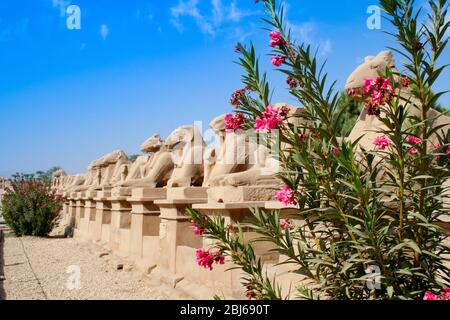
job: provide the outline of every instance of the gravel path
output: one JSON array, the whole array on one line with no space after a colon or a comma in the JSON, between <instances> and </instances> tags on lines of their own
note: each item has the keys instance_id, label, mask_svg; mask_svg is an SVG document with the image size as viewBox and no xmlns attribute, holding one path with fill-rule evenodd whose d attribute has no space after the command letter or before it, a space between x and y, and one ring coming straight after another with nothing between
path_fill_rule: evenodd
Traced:
<instances>
[{"instance_id":1,"label":"gravel path","mask_svg":"<svg viewBox=\"0 0 450 320\"><path fill-rule=\"evenodd\" d=\"M128 270L117 270L117 260L110 255L102 256L102 249L94 244L86 243L80 243L71 238L35 238L29 237L19 238L7 236L3 246L4 271L5 281L0 280L0 299L4 299L5 293L8 300L23 299L31 299L35 300L54 299L108 300L123 299L127 300L134 299L158 300L165 299L190 299L186 292L175 289L151 276L145 276L137 271ZM0 243L0 277L2 274L2 247ZM81 277L76 277L78 269ZM5 292L2 293L2 284Z\"/></svg>"}]
</instances>

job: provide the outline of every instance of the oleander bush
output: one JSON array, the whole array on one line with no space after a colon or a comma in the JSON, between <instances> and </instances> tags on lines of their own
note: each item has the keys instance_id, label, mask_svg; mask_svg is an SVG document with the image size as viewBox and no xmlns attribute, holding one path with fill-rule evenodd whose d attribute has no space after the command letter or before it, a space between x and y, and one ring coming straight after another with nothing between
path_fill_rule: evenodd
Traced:
<instances>
[{"instance_id":1,"label":"oleander bush","mask_svg":"<svg viewBox=\"0 0 450 320\"><path fill-rule=\"evenodd\" d=\"M17 236L32 236L45 237L51 232L55 224L62 206L62 201L50 187L50 180L36 178L32 175L16 174L13 179L10 187L5 194L2 203L2 211L5 221Z\"/></svg>"},{"instance_id":2,"label":"oleander bush","mask_svg":"<svg viewBox=\"0 0 450 320\"><path fill-rule=\"evenodd\" d=\"M438 99L445 93L436 91L434 84L447 67L439 63L447 45L450 22L446 21L448 0L427 0L428 7L420 11L413 0L381 0L380 5L393 30L394 45L389 47L402 57L403 68L398 71L386 68L375 79L366 79L363 87L349 92L347 97L342 97L327 77L325 64L321 63L309 45L295 43L284 21L283 4L273 0L259 2L265 8L267 15L264 19L269 31L272 62L286 76L290 92L304 109L305 125L296 126L289 122L287 110L271 106L272 93L265 73L261 73L254 46L238 44L239 63L244 69L243 81L245 88L234 93L231 102L236 108L235 113L227 117L227 130L253 130L268 134L276 130L285 148L279 157L283 170L279 176L285 185L276 195L280 202L297 210L292 219L280 219L280 211L269 212L259 209L253 209L253 219L244 225L226 225L224 218L204 216L195 210L188 210L196 233L215 240L214 245L196 252L199 265L211 269L215 263L223 263L226 255L246 274L241 280L249 299L279 299L292 298L315 299L449 299L450 271L448 267L448 237L436 223L450 213L445 205L447 189L444 183L449 179L450 135L435 124L437 118L430 117L430 109L438 109ZM249 228L261 235L259 241L272 242L294 271L305 278L304 284L297 288L297 295L285 297L276 279L269 278L264 271L264 264L255 254L252 243L244 242L243 231ZM357 142L338 137L343 129L340 125L344 113L340 107L348 98L362 101L369 117L377 117L383 124L370 150L364 150Z\"/></svg>"}]
</instances>

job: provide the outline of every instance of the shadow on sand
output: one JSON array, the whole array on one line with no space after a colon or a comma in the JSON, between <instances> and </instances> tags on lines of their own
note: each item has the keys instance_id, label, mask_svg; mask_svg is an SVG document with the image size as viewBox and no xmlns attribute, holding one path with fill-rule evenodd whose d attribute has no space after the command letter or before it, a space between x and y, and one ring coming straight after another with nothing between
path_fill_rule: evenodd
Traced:
<instances>
[{"instance_id":1,"label":"shadow on sand","mask_svg":"<svg viewBox=\"0 0 450 320\"><path fill-rule=\"evenodd\" d=\"M3 230L0 229L0 300L6 300L6 292L5 292L3 283L4 281L4 234Z\"/></svg>"}]
</instances>

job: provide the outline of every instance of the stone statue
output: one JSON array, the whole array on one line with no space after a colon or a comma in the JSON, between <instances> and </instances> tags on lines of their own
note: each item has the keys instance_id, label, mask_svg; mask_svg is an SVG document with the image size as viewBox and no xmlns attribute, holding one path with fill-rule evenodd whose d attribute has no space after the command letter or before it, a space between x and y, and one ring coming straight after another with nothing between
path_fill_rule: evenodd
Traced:
<instances>
[{"instance_id":1,"label":"stone statue","mask_svg":"<svg viewBox=\"0 0 450 320\"><path fill-rule=\"evenodd\" d=\"M205 151L204 162L204 179L203 186L205 187L221 185L226 175L247 170L250 169L248 151L248 135L244 132L233 132L227 133L225 129L225 115L221 115L210 122L210 126L215 132L218 138L219 147L212 149L208 149Z\"/></svg>"},{"instance_id":2,"label":"stone statue","mask_svg":"<svg viewBox=\"0 0 450 320\"><path fill-rule=\"evenodd\" d=\"M56 171L55 171L52 176L52 188L56 189L60 189L62 187L67 176L67 174L64 170L60 169Z\"/></svg>"},{"instance_id":3,"label":"stone statue","mask_svg":"<svg viewBox=\"0 0 450 320\"><path fill-rule=\"evenodd\" d=\"M96 185L96 178L98 174L99 168L96 164L96 160L89 165L85 180L83 184L77 187L73 188L72 192L76 192L85 191L94 188Z\"/></svg>"},{"instance_id":4,"label":"stone statue","mask_svg":"<svg viewBox=\"0 0 450 320\"><path fill-rule=\"evenodd\" d=\"M281 149L276 149L271 152L267 147L261 144L257 144L254 137L250 137L243 131L239 132L229 133L225 133L224 116L214 119L211 123L211 127L217 132L220 142L219 150L216 150L218 156L214 165L205 181L204 186L245 186L278 185L279 181L277 175L280 169L280 164L277 156ZM273 106L277 108L286 107L289 109L288 117L287 121L295 125L300 126L304 121L301 117L303 110L284 103L279 103ZM279 144L278 148L283 148Z\"/></svg>"},{"instance_id":5,"label":"stone statue","mask_svg":"<svg viewBox=\"0 0 450 320\"><path fill-rule=\"evenodd\" d=\"M202 186L204 174L203 157L206 146L200 132L197 127L191 125L189 126L183 126L177 129L170 134L165 143L166 147L172 152L172 159L175 167L167 186L170 187L179 187Z\"/></svg>"},{"instance_id":6,"label":"stone statue","mask_svg":"<svg viewBox=\"0 0 450 320\"><path fill-rule=\"evenodd\" d=\"M366 57L365 62L358 67L349 77L345 86L346 90L352 90L354 94L354 99L362 101L362 92L365 78L374 78L386 72L386 67L391 69L398 81L399 73L396 68L393 56L390 51L384 51L375 56ZM365 149L370 150L374 149L373 140L380 135L379 131L386 129L383 123L375 116L369 115L366 110L363 110L356 124L349 136L350 141L355 141L361 137L359 145ZM411 101L408 105L408 111L410 116L421 116L420 103L413 97L409 88L401 88L400 95L406 101ZM434 126L444 125L441 132L446 132L450 127L450 117L445 116L434 110L429 110L428 115L429 119L434 119ZM431 137L429 146L430 150L434 150L438 140L436 135Z\"/></svg>"},{"instance_id":7,"label":"stone statue","mask_svg":"<svg viewBox=\"0 0 450 320\"><path fill-rule=\"evenodd\" d=\"M85 182L86 178L86 175L82 174L77 174L69 176L71 178L69 178L65 188L65 191L72 192L78 187L82 186Z\"/></svg>"},{"instance_id":8,"label":"stone statue","mask_svg":"<svg viewBox=\"0 0 450 320\"><path fill-rule=\"evenodd\" d=\"M172 159L171 153L165 146L159 135L155 134L144 142L141 146L141 151L145 153L152 154L151 156L139 157L131 167L128 177L125 181L118 184L118 186L125 187L138 187L145 188L143 187L153 188L166 186L169 179L172 173L174 166Z\"/></svg>"},{"instance_id":9,"label":"stone statue","mask_svg":"<svg viewBox=\"0 0 450 320\"><path fill-rule=\"evenodd\" d=\"M99 160L97 164L100 168L99 172L98 177L101 181L99 185L96 189L109 188L113 187L113 183L127 177L124 177L126 170L123 165L128 165L129 161L127 156L122 150L117 150L106 155Z\"/></svg>"}]
</instances>

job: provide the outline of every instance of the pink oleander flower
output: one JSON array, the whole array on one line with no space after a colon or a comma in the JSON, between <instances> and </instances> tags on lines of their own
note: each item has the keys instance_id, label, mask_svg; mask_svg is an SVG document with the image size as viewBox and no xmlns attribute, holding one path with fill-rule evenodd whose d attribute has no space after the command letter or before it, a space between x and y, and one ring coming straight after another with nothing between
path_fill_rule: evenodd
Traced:
<instances>
[{"instance_id":1,"label":"pink oleander flower","mask_svg":"<svg viewBox=\"0 0 450 320\"><path fill-rule=\"evenodd\" d=\"M335 155L335 156L339 157L341 154L341 150L339 148L333 147L333 150L332 150Z\"/></svg>"},{"instance_id":2,"label":"pink oleander flower","mask_svg":"<svg viewBox=\"0 0 450 320\"><path fill-rule=\"evenodd\" d=\"M387 79L383 79L381 86L381 89L388 91L388 92L393 91L393 88L391 84L391 79L389 78L385 78Z\"/></svg>"},{"instance_id":3,"label":"pink oleander flower","mask_svg":"<svg viewBox=\"0 0 450 320\"><path fill-rule=\"evenodd\" d=\"M214 260L217 264L221 264L221 265L225 264L225 257L222 255L217 255L214 259Z\"/></svg>"},{"instance_id":4,"label":"pink oleander flower","mask_svg":"<svg viewBox=\"0 0 450 320\"><path fill-rule=\"evenodd\" d=\"M291 90L293 90L297 88L299 86L301 86L301 81L292 77L293 76L288 76L286 80L286 82L289 86Z\"/></svg>"},{"instance_id":5,"label":"pink oleander flower","mask_svg":"<svg viewBox=\"0 0 450 320\"><path fill-rule=\"evenodd\" d=\"M442 148L442 144L439 143L435 145L436 152L440 152L441 151L440 149ZM440 159L440 155L436 155L438 156L435 156L435 159L436 161Z\"/></svg>"},{"instance_id":6,"label":"pink oleander flower","mask_svg":"<svg viewBox=\"0 0 450 320\"><path fill-rule=\"evenodd\" d=\"M379 116L381 113L381 111L378 105L372 103L372 101L370 101L365 104L365 109L368 114L368 115L373 116Z\"/></svg>"},{"instance_id":7,"label":"pink oleander flower","mask_svg":"<svg viewBox=\"0 0 450 320\"><path fill-rule=\"evenodd\" d=\"M201 227L195 224L193 224L192 227L194 231L195 235L200 236L202 236L204 232L204 228Z\"/></svg>"},{"instance_id":8,"label":"pink oleander flower","mask_svg":"<svg viewBox=\"0 0 450 320\"><path fill-rule=\"evenodd\" d=\"M254 127L257 133L266 133L278 128L279 126L283 124L284 120L287 116L287 111L283 108L275 108L271 105L268 105L266 109L263 113L261 117L256 119L255 122Z\"/></svg>"},{"instance_id":9,"label":"pink oleander flower","mask_svg":"<svg viewBox=\"0 0 450 320\"><path fill-rule=\"evenodd\" d=\"M381 105L383 102L383 95L381 91L374 91L372 94L371 99L372 97L372 102L376 104Z\"/></svg>"},{"instance_id":10,"label":"pink oleander flower","mask_svg":"<svg viewBox=\"0 0 450 320\"><path fill-rule=\"evenodd\" d=\"M357 92L353 87L352 89L348 89L347 92L348 97L352 98L356 96L356 92Z\"/></svg>"},{"instance_id":11,"label":"pink oleander flower","mask_svg":"<svg viewBox=\"0 0 450 320\"><path fill-rule=\"evenodd\" d=\"M247 299L250 300L256 299L257 297L256 293L254 289L253 285L250 284L246 286L246 294L245 294Z\"/></svg>"},{"instance_id":12,"label":"pink oleander flower","mask_svg":"<svg viewBox=\"0 0 450 320\"><path fill-rule=\"evenodd\" d=\"M247 120L243 114L241 113L237 113L235 114L227 114L225 117L225 128L226 132L233 132L242 128L243 125Z\"/></svg>"},{"instance_id":13,"label":"pink oleander flower","mask_svg":"<svg viewBox=\"0 0 450 320\"><path fill-rule=\"evenodd\" d=\"M284 232L287 229L293 230L295 228L295 224L292 220L288 219L281 219L280 222L280 227Z\"/></svg>"},{"instance_id":14,"label":"pink oleander flower","mask_svg":"<svg viewBox=\"0 0 450 320\"><path fill-rule=\"evenodd\" d=\"M375 86L375 81L373 79L369 78L365 78L364 81L363 89L365 93L370 93L373 89Z\"/></svg>"},{"instance_id":15,"label":"pink oleander flower","mask_svg":"<svg viewBox=\"0 0 450 320\"><path fill-rule=\"evenodd\" d=\"M203 249L198 249L196 252L196 260L199 266L203 267L207 269L211 270L213 269L212 267L214 260L214 259L210 252Z\"/></svg>"},{"instance_id":16,"label":"pink oleander flower","mask_svg":"<svg viewBox=\"0 0 450 320\"><path fill-rule=\"evenodd\" d=\"M389 103L392 99L394 91L390 78L384 78L380 76L374 79L368 78L364 79L363 92L368 95L369 99L366 103L366 108L368 111L369 115L379 115L379 111L378 107L384 104Z\"/></svg>"},{"instance_id":17,"label":"pink oleander flower","mask_svg":"<svg viewBox=\"0 0 450 320\"><path fill-rule=\"evenodd\" d=\"M281 35L281 33L277 31L271 31L269 35L271 39L270 42L270 46L273 47L277 46L280 47L284 46L285 42Z\"/></svg>"},{"instance_id":18,"label":"pink oleander flower","mask_svg":"<svg viewBox=\"0 0 450 320\"><path fill-rule=\"evenodd\" d=\"M225 259L223 255L219 253L215 254L214 254L209 251L203 249L200 249L196 250L196 260L199 266L206 268L204 269L209 269L211 272L214 268L212 267L213 263L219 264L223 264L225 263Z\"/></svg>"},{"instance_id":19,"label":"pink oleander flower","mask_svg":"<svg viewBox=\"0 0 450 320\"><path fill-rule=\"evenodd\" d=\"M377 146L379 150L384 150L389 147L391 143L389 139L385 136L384 135L376 138L373 142L373 144Z\"/></svg>"},{"instance_id":20,"label":"pink oleander flower","mask_svg":"<svg viewBox=\"0 0 450 320\"><path fill-rule=\"evenodd\" d=\"M301 133L300 135L299 133L299 138L301 143L306 143L308 140L309 139L309 135L305 133Z\"/></svg>"},{"instance_id":21,"label":"pink oleander flower","mask_svg":"<svg viewBox=\"0 0 450 320\"><path fill-rule=\"evenodd\" d=\"M283 203L284 206L295 205L297 205L297 200L295 199L295 195L293 190L290 187L286 186L280 190L275 193L275 196L279 202Z\"/></svg>"},{"instance_id":22,"label":"pink oleander flower","mask_svg":"<svg viewBox=\"0 0 450 320\"><path fill-rule=\"evenodd\" d=\"M401 83L402 87L406 88L410 86L411 81L410 78L409 78L405 76L403 77L402 78Z\"/></svg>"},{"instance_id":23,"label":"pink oleander flower","mask_svg":"<svg viewBox=\"0 0 450 320\"><path fill-rule=\"evenodd\" d=\"M282 56L277 56L279 55L272 57L271 61L274 66L279 67L284 63L286 62L286 57Z\"/></svg>"},{"instance_id":24,"label":"pink oleander flower","mask_svg":"<svg viewBox=\"0 0 450 320\"><path fill-rule=\"evenodd\" d=\"M255 120L255 125L254 127L258 133L266 133L278 128L278 124L279 125L283 123L283 121L276 118L259 118Z\"/></svg>"},{"instance_id":25,"label":"pink oleander flower","mask_svg":"<svg viewBox=\"0 0 450 320\"><path fill-rule=\"evenodd\" d=\"M444 289L444 293L442 295L443 299L446 300L450 300L450 288L444 288L443 291Z\"/></svg>"},{"instance_id":26,"label":"pink oleander flower","mask_svg":"<svg viewBox=\"0 0 450 320\"><path fill-rule=\"evenodd\" d=\"M412 155L417 155L419 151L418 150L417 148L413 147L409 149L409 153Z\"/></svg>"},{"instance_id":27,"label":"pink oleander flower","mask_svg":"<svg viewBox=\"0 0 450 320\"><path fill-rule=\"evenodd\" d=\"M437 295L429 291L427 291L424 296L423 300L428 301L436 300L440 300L440 299L439 295Z\"/></svg>"},{"instance_id":28,"label":"pink oleander flower","mask_svg":"<svg viewBox=\"0 0 450 320\"><path fill-rule=\"evenodd\" d=\"M245 96L246 92L246 89L239 89L241 90L236 90L232 95L230 100L230 104L234 106L234 107L238 109L242 107L242 105L240 99L241 99Z\"/></svg>"},{"instance_id":29,"label":"pink oleander flower","mask_svg":"<svg viewBox=\"0 0 450 320\"><path fill-rule=\"evenodd\" d=\"M417 145L421 143L422 141L423 140L419 138L414 136L411 136L407 137L407 142L412 145Z\"/></svg>"}]
</instances>

